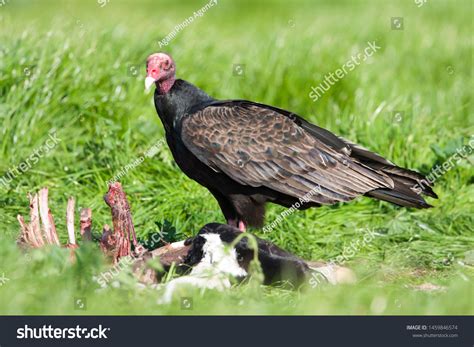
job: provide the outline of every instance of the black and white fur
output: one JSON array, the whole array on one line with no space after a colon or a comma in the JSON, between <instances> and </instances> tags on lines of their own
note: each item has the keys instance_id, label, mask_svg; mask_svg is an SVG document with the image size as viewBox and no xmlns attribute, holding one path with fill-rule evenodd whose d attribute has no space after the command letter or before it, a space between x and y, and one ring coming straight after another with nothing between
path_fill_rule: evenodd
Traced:
<instances>
[{"instance_id":1,"label":"black and white fur","mask_svg":"<svg viewBox=\"0 0 474 347\"><path fill-rule=\"evenodd\" d=\"M187 239L184 245L191 245L182 267L190 269L187 274L171 281L164 285L164 293L158 303L170 303L175 292L182 287L197 287L203 291L207 289L223 290L231 287L233 281L240 281L245 279L249 272L250 263L254 258L256 253L263 273L264 283L268 285L278 283L285 284L295 288L304 283L314 271L318 271L327 279L327 273L311 267L302 259L282 249L270 242L252 235L256 242L257 250L253 248L247 233L243 233L238 229L229 225L216 223L209 223L202 228L197 236ZM243 236L238 242L233 244L239 236ZM332 282L329 277L327 281Z\"/></svg>"},{"instance_id":2,"label":"black and white fur","mask_svg":"<svg viewBox=\"0 0 474 347\"><path fill-rule=\"evenodd\" d=\"M238 229L229 225L216 223L209 223L202 228L196 237L191 238L186 241L187 244L192 243L191 248L185 260L185 264L189 266L194 266L199 263L208 255L206 247L211 236L214 239L218 238L223 245L231 245L237 237L244 235L234 246L232 251L235 252L237 262L239 266L243 271L248 272L250 263L256 252L261 266L264 277L264 284L272 284L278 282L288 282L296 286L300 285L305 279L310 270L306 262L302 259L282 249L270 242L251 235L256 241L258 249L254 250L251 245L249 238Z\"/></svg>"}]
</instances>

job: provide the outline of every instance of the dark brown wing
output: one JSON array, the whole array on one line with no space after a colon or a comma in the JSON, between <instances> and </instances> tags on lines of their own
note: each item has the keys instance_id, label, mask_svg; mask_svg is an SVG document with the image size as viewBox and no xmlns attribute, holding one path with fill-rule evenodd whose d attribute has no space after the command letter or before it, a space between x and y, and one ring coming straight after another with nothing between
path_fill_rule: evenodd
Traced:
<instances>
[{"instance_id":1,"label":"dark brown wing","mask_svg":"<svg viewBox=\"0 0 474 347\"><path fill-rule=\"evenodd\" d=\"M384 173L373 170L358 162L342 151L338 151L324 143L288 117L273 109L250 104L237 103L226 105L211 105L183 119L181 130L182 139L187 148L204 163L217 171L222 172L241 184L256 187L263 186L297 198L305 197L310 201L323 204L330 204L340 201L347 201L378 188L393 188L393 181Z\"/></svg>"}]
</instances>

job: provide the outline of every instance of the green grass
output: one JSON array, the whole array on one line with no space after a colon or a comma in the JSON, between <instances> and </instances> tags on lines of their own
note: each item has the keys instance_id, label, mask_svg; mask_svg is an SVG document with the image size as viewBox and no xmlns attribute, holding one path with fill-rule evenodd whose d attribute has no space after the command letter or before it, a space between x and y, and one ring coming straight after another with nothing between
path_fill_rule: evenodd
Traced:
<instances>
[{"instance_id":1,"label":"green grass","mask_svg":"<svg viewBox=\"0 0 474 347\"><path fill-rule=\"evenodd\" d=\"M143 93L144 62L148 54L161 50L157 42L206 2L111 1L101 8L96 2L36 2L12 0L0 8L0 176L21 163L45 142L51 129L56 129L60 144L7 187L0 183L0 274L9 279L0 287L0 314L473 314L474 217L473 156L464 159L435 182L439 200L429 200L436 207L428 210L408 210L365 198L346 204L294 213L270 233L253 232L306 259L334 259L366 229L377 229L380 235L345 263L358 274L358 284L292 291L255 284L240 285L224 293L184 293L193 297L193 311L181 310L179 300L168 306L157 306L158 291L151 289L137 289L133 278L125 271L120 274L121 287L98 291L92 276L108 268L95 247L81 247L76 264L68 263L68 251L56 249L34 252L27 257L18 250L14 241L18 234L17 213L28 215L27 193L50 187L50 203L63 243L66 239L64 219L67 197L76 196L79 207L92 207L94 232L110 221L110 213L102 198L107 190L106 181L163 137L164 132L155 111L151 94ZM288 109L323 127L378 152L402 166L427 174L434 164L443 162L473 135L472 74L472 1L429 1L419 8L414 1L291 1L262 2L221 0L205 14L180 32L165 49L176 59L178 77L191 81L215 97L249 99ZM166 145L121 179L130 201L138 234L144 239L166 222L176 229L178 239L194 234L207 222L225 222L218 207L207 190L185 177L174 163ZM367 41L375 41L383 48L332 87L314 104L309 97L310 88L366 47ZM413 290L412 286L424 283L446 286L445 292L430 293ZM404 31L390 29L390 17L404 17ZM86 297L87 311L74 311L73 302L76 297ZM267 221L271 222L284 210L279 206L268 206ZM233 64L246 64L244 77L233 76ZM402 119L395 118L392 111L403 111Z\"/></svg>"}]
</instances>

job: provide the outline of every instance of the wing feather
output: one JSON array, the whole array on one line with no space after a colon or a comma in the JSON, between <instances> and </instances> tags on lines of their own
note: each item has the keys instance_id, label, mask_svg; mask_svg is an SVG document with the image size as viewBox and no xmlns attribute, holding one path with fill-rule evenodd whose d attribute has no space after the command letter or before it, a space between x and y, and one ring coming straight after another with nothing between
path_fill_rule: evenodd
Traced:
<instances>
[{"instance_id":1,"label":"wing feather","mask_svg":"<svg viewBox=\"0 0 474 347\"><path fill-rule=\"evenodd\" d=\"M299 199L307 194L310 201L326 204L350 200L377 188L393 188L393 181L383 172L374 170L357 161L344 151L335 149L315 137L306 129L275 109L256 105L237 103L238 104L211 105L183 118L181 132L183 144L204 163L224 173L241 184L254 187L266 187Z\"/></svg>"}]
</instances>

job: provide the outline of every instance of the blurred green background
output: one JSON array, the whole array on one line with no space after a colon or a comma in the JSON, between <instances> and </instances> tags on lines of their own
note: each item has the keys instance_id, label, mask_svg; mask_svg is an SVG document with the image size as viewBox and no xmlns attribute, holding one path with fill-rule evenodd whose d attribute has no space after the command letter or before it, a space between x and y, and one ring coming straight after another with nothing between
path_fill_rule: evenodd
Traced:
<instances>
[{"instance_id":1,"label":"blurred green background","mask_svg":"<svg viewBox=\"0 0 474 347\"><path fill-rule=\"evenodd\" d=\"M346 204L294 213L270 233L253 232L306 259L326 260L335 258L367 229L377 230L379 236L346 264L358 274L358 284L294 291L256 285L238 285L227 293L186 293L194 299L193 311L182 310L178 300L167 306L156 305L160 292L150 288L139 290L130 274L123 270L118 279L122 286L99 291L92 277L108 267L94 247L82 247L75 265L68 264L68 251L57 249L21 254L14 242L19 232L16 214L28 215L27 194L46 186L50 188L50 203L62 241L66 242L65 211L68 196L77 197L77 208L90 207L93 211L93 231L98 234L111 215L102 198L107 190L107 183L117 172L140 157L165 135L152 101L152 94L144 93L145 59L151 52L166 51L176 60L178 76L196 85L214 97L225 99L248 99L288 109L317 124L385 156L397 164L427 174L433 166L444 162L473 137L472 72L472 1L240 1L220 0L176 35L165 48L158 43L187 18L206 5L207 1L35 1L3 0L0 7L0 177L4 177L43 145L53 130L60 143L24 173L5 184L0 183L0 277L0 310L0 314L213 314L473 314L472 280L474 260L472 153L437 180L435 190L441 199L431 202L436 207L429 210L409 210L365 198ZM171 240L194 235L205 223L225 220L208 191L186 177L174 163L167 146L163 146L120 179L130 200L137 232L143 241L161 231ZM329 89L316 103L308 97L310 90L366 46L368 41L374 41L382 48ZM278 206L268 206L267 221L272 222L284 209ZM87 311L75 310L74 301L78 297L87 299ZM434 291L416 290L420 284L433 284ZM403 17L403 27L392 27L395 17ZM238 65L244 73L235 73Z\"/></svg>"}]
</instances>

